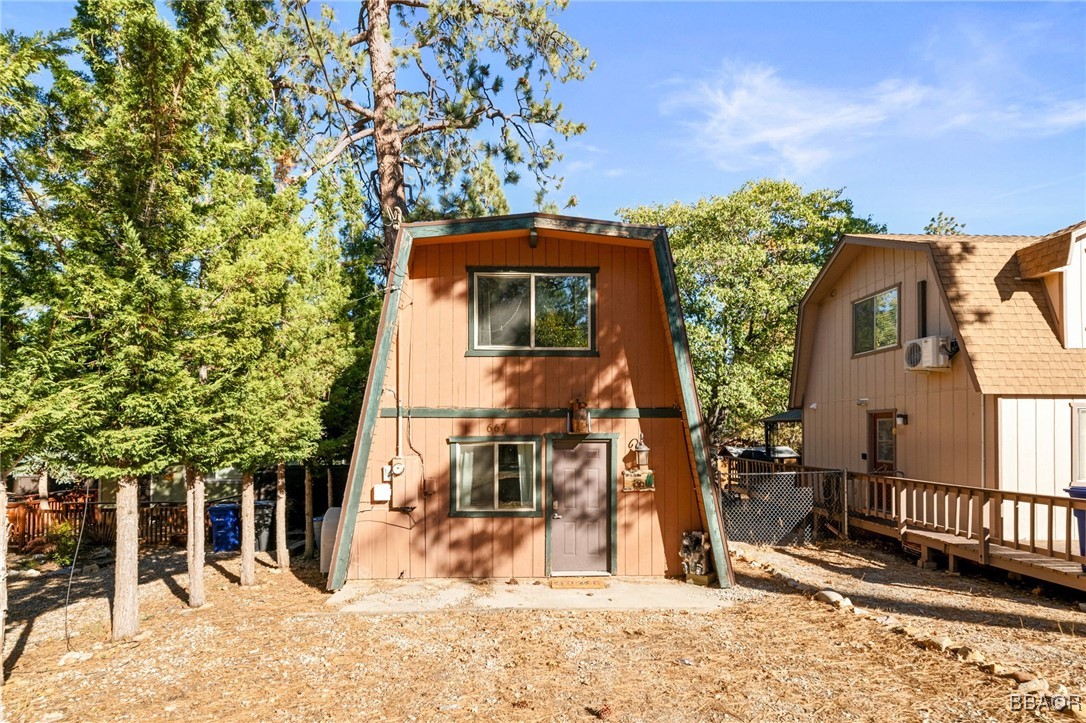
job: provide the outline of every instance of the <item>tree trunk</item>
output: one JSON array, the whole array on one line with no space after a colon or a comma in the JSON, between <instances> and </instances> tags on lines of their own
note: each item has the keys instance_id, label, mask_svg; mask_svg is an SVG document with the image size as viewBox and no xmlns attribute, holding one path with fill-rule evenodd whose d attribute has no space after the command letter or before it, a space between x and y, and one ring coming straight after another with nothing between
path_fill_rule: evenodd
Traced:
<instances>
[{"instance_id":1,"label":"tree trunk","mask_svg":"<svg viewBox=\"0 0 1086 723\"><path fill-rule=\"evenodd\" d=\"M0 522L0 663L4 660L3 652L5 648L5 629L8 604L7 587L7 550L10 527L7 517L7 490L3 480L0 480L0 510L3 510L3 518ZM4 679L2 668L0 668L0 689L3 685ZM4 710L0 699L0 711Z\"/></svg>"},{"instance_id":2,"label":"tree trunk","mask_svg":"<svg viewBox=\"0 0 1086 723\"><path fill-rule=\"evenodd\" d=\"M241 506L241 537L240 542L241 554L240 585L245 586L255 585L255 562L254 477L252 471L245 471L242 477Z\"/></svg>"},{"instance_id":3,"label":"tree trunk","mask_svg":"<svg viewBox=\"0 0 1086 723\"><path fill-rule=\"evenodd\" d=\"M366 37L372 81L374 105L374 136L379 186L378 193L384 219L385 263L390 269L397 232L396 221L401 220L407 212L403 165L403 140L396 122L396 67L391 40L389 13L389 0L364 0L368 21Z\"/></svg>"},{"instance_id":4,"label":"tree trunk","mask_svg":"<svg viewBox=\"0 0 1086 723\"><path fill-rule=\"evenodd\" d=\"M116 545L115 578L112 625L112 641L116 642L133 637L139 632L138 601L138 551L139 515L138 482L135 476L128 475L119 480L116 498Z\"/></svg>"},{"instance_id":5,"label":"tree trunk","mask_svg":"<svg viewBox=\"0 0 1086 723\"><path fill-rule=\"evenodd\" d=\"M47 470L44 469L39 473L38 482L39 506L41 510L46 510L50 509L49 496L49 475Z\"/></svg>"},{"instance_id":6,"label":"tree trunk","mask_svg":"<svg viewBox=\"0 0 1086 723\"><path fill-rule=\"evenodd\" d=\"M333 472L330 462L326 470L327 496L327 508L335 507L334 494L334 487Z\"/></svg>"},{"instance_id":7,"label":"tree trunk","mask_svg":"<svg viewBox=\"0 0 1086 723\"><path fill-rule=\"evenodd\" d=\"M289 569L290 565L289 554L287 547L286 500L286 467L285 462L281 461L277 465L276 502L275 512L276 516L276 527L275 531L277 563L279 569Z\"/></svg>"},{"instance_id":8,"label":"tree trunk","mask_svg":"<svg viewBox=\"0 0 1086 723\"><path fill-rule=\"evenodd\" d=\"M204 581L205 551L205 527L204 523L205 489L203 473L195 469L193 465L185 465L186 482L186 496L188 521L187 530L187 560L189 584L189 599L188 603L191 608L199 608L205 604Z\"/></svg>"},{"instance_id":9,"label":"tree trunk","mask_svg":"<svg viewBox=\"0 0 1086 723\"><path fill-rule=\"evenodd\" d=\"M313 503L313 483L310 465L306 464L304 468L304 496L305 518L305 546L304 555L305 559L313 559L315 548L314 542Z\"/></svg>"}]
</instances>

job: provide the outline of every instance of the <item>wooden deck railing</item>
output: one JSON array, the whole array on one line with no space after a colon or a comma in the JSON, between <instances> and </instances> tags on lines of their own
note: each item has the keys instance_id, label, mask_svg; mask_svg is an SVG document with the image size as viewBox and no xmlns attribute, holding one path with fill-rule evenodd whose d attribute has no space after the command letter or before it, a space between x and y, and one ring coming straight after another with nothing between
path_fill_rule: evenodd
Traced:
<instances>
[{"instance_id":1,"label":"wooden deck railing","mask_svg":"<svg viewBox=\"0 0 1086 723\"><path fill-rule=\"evenodd\" d=\"M730 459L719 464L721 486L743 488L760 475L787 472L808 472L820 474L796 475L797 486L813 484L814 504L824 510L837 505L842 495L847 504L844 508L846 530L848 516L859 516L895 528L899 538L909 529L945 533L978 542L982 562L988 563L991 544L1086 565L1086 556L1079 553L1079 542L1075 512L1086 514L1086 500L1061 496L1009 491L899 477L865 474L814 467Z\"/></svg>"},{"instance_id":2,"label":"wooden deck railing","mask_svg":"<svg viewBox=\"0 0 1086 723\"><path fill-rule=\"evenodd\" d=\"M7 514L11 529L9 543L21 547L32 540L43 536L52 526L65 522L70 522L77 533L84 519L84 504L80 502L62 502L52 501L48 509L42 509L35 503L13 503L8 505ZM139 518L139 537L142 544L169 544L184 539L187 534L187 509L183 506L141 503ZM86 528L84 532L84 539L104 544L113 543L116 535L116 510L111 506L91 502L86 509Z\"/></svg>"},{"instance_id":3,"label":"wooden deck railing","mask_svg":"<svg viewBox=\"0 0 1086 723\"><path fill-rule=\"evenodd\" d=\"M910 528L953 534L979 542L982 561L988 561L990 544L1085 564L1086 556L1079 554L1075 510L1086 512L1086 500L1061 496L1009 491L904 478L852 473L848 473L846 482L850 513L886 521L897 526L900 533Z\"/></svg>"}]
</instances>

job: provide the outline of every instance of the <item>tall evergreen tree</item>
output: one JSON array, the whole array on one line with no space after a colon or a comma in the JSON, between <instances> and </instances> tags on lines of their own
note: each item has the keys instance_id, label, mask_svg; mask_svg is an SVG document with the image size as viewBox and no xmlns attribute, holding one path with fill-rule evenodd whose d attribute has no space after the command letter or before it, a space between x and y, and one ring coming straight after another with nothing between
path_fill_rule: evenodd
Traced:
<instances>
[{"instance_id":1,"label":"tall evergreen tree","mask_svg":"<svg viewBox=\"0 0 1086 723\"><path fill-rule=\"evenodd\" d=\"M40 46L51 52L31 61L50 73L41 87L34 88L25 73L14 91L25 117L39 116L40 131L19 123L5 141L18 155L15 163L5 163L5 213L11 213L11 237L5 238L4 258L18 273L36 278L4 312L5 339L19 361L15 373L33 383L21 394L5 384L4 393L20 412L4 419L4 436L21 442L32 440L42 421L60 417L64 445L89 475L119 479L113 637L120 640L138 631L137 597L138 507L136 478L157 472L201 445L184 430L207 424L200 369L191 353L194 311L193 237L201 225L207 183L225 160L208 138L224 131L220 102L222 39L226 26L264 21L260 5L219 2L175 2L167 19L147 0L83 0L69 31ZM63 61L65 47L78 57L77 71ZM18 50L21 43L10 35L7 45Z\"/></svg>"},{"instance_id":2,"label":"tall evergreen tree","mask_svg":"<svg viewBox=\"0 0 1086 723\"><path fill-rule=\"evenodd\" d=\"M63 37L47 36L19 37L10 31L0 36L0 476L5 476L32 457L64 456L86 419L78 414L78 396L61 381L78 371L80 339L71 333L72 321L46 300L55 295L55 279L66 259L68 232L55 212L50 190L63 183L71 168L55 163L46 151L68 124L64 107L64 87L75 79L65 63Z\"/></svg>"},{"instance_id":3,"label":"tall evergreen tree","mask_svg":"<svg viewBox=\"0 0 1086 723\"><path fill-rule=\"evenodd\" d=\"M243 552L242 584L252 584L252 479L258 469L292 460L306 460L314 454L322 434L323 402L334 378L348 362L348 325L342 313L348 298L336 246L297 221L300 209L298 197L287 189L268 201L255 199L244 208L246 236L237 236L233 254L221 256L209 276L209 292L216 300L211 319L224 350L223 374L231 378L222 431L230 447L228 455L243 470L242 531ZM284 528L277 536L277 557L282 568L289 565ZM285 502L279 489L277 521L285 525Z\"/></svg>"}]
</instances>

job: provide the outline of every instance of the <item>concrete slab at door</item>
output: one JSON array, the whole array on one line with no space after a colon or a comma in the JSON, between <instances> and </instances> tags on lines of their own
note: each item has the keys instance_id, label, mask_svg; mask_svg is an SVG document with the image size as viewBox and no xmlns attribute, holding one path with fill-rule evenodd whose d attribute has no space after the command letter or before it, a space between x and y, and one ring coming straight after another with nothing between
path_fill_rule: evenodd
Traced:
<instances>
[{"instance_id":1,"label":"concrete slab at door","mask_svg":"<svg viewBox=\"0 0 1086 723\"><path fill-rule=\"evenodd\" d=\"M609 445L605 442L568 440L553 440L553 495L551 509L547 511L551 518L551 573L581 573L608 572L610 515L609 504L608 453Z\"/></svg>"}]
</instances>

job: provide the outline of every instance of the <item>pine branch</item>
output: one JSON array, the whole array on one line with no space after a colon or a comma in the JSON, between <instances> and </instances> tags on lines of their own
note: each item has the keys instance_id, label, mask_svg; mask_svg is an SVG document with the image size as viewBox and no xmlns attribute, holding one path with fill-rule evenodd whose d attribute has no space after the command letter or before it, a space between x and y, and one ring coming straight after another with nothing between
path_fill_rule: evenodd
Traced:
<instances>
[{"instance_id":1,"label":"pine branch","mask_svg":"<svg viewBox=\"0 0 1086 723\"><path fill-rule=\"evenodd\" d=\"M2 156L5 165L18 185L23 194L34 209L35 213L44 221L47 220L44 211L38 202L38 198L16 169L11 163L7 154ZM66 262L66 254L63 245L63 241L55 232L47 228L46 230L53 242L59 258L62 262Z\"/></svg>"}]
</instances>

